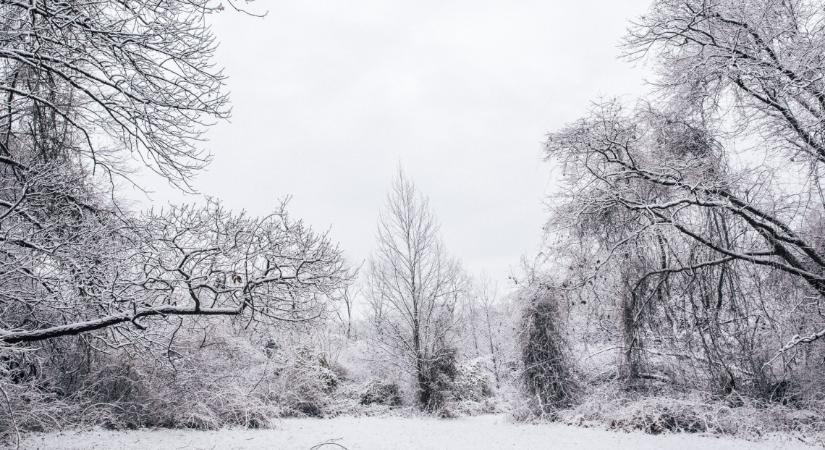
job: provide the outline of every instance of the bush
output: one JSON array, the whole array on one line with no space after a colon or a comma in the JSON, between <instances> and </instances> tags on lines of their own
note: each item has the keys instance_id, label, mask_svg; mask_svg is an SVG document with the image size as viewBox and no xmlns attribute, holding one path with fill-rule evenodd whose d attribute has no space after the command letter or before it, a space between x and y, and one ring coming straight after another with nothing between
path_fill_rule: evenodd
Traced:
<instances>
[{"instance_id":1,"label":"bush","mask_svg":"<svg viewBox=\"0 0 825 450\"><path fill-rule=\"evenodd\" d=\"M247 336L239 335L227 326L208 328L208 343L203 334L181 331L173 345L162 347L162 358L150 358L144 348L127 346L107 354L91 349L80 338L68 338L51 341L39 349L22 352L10 350L0 354L0 419L0 430L47 431L69 427L96 425L112 429L154 427L212 429L235 425L252 428L269 427L275 418L286 416L323 416L331 397L345 379L346 370L307 349L278 353L258 346Z\"/></svg>"},{"instance_id":2,"label":"bush","mask_svg":"<svg viewBox=\"0 0 825 450\"><path fill-rule=\"evenodd\" d=\"M449 403L453 412L457 416L475 416L485 414L491 414L501 412L502 410L496 402L491 398L487 398L480 401L463 400Z\"/></svg>"},{"instance_id":3,"label":"bush","mask_svg":"<svg viewBox=\"0 0 825 450\"><path fill-rule=\"evenodd\" d=\"M825 405L811 405L804 410L746 397L739 397L732 407L730 399L720 399L706 392L694 391L660 390L653 396L649 391L627 390L623 382L617 379L609 383L592 386L579 404L573 408L557 411L557 419L569 425L582 426L604 426L616 430L653 434L674 433L710 433L735 436L746 439L757 439L773 433L789 434L793 437L809 444L825 445Z\"/></svg>"},{"instance_id":4,"label":"bush","mask_svg":"<svg viewBox=\"0 0 825 450\"><path fill-rule=\"evenodd\" d=\"M456 359L457 355L457 350L453 348L447 348L442 351L442 356L432 361L424 362L423 370L418 375L418 403L422 410L430 412L435 412L442 408L450 398L454 387L454 382L457 375Z\"/></svg>"},{"instance_id":5,"label":"bush","mask_svg":"<svg viewBox=\"0 0 825 450\"><path fill-rule=\"evenodd\" d=\"M452 389L452 396L455 401L464 401L481 402L491 397L493 393L490 380L480 359L475 359L459 365Z\"/></svg>"},{"instance_id":6,"label":"bush","mask_svg":"<svg viewBox=\"0 0 825 450\"><path fill-rule=\"evenodd\" d=\"M475 359L458 365L455 379L452 384L448 401L442 407L438 414L442 417L470 416L493 413L500 410L492 398L493 394L490 379L480 359Z\"/></svg>"},{"instance_id":7,"label":"bush","mask_svg":"<svg viewBox=\"0 0 825 450\"><path fill-rule=\"evenodd\" d=\"M359 403L362 405L371 405L376 404L390 406L400 406L402 401L398 384L390 382L383 382L374 380L366 384L366 385L360 397Z\"/></svg>"},{"instance_id":8,"label":"bush","mask_svg":"<svg viewBox=\"0 0 825 450\"><path fill-rule=\"evenodd\" d=\"M675 401L667 402L648 401L636 403L633 408L627 408L625 416L610 420L609 424L610 428L628 431L638 430L650 434L658 434L666 432L683 432L692 433L708 431L708 419L705 413L690 403Z\"/></svg>"},{"instance_id":9,"label":"bush","mask_svg":"<svg viewBox=\"0 0 825 450\"><path fill-rule=\"evenodd\" d=\"M283 408L282 416L323 417L331 396L343 380L341 376L343 369L337 369L322 356L318 356L308 349L301 349L295 357L290 359L287 364L276 371L276 379L272 390L275 402Z\"/></svg>"}]
</instances>

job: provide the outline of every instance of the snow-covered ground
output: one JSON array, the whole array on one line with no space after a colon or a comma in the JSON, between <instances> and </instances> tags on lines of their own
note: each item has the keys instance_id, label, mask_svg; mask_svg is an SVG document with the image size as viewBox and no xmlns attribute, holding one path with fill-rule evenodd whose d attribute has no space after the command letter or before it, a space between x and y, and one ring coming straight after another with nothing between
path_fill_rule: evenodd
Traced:
<instances>
[{"instance_id":1,"label":"snow-covered ground","mask_svg":"<svg viewBox=\"0 0 825 450\"><path fill-rule=\"evenodd\" d=\"M702 449L706 450L739 449L814 449L799 442L777 439L755 442L708 436L679 434L653 436L640 433L623 433L590 428L581 428L557 424L516 424L504 416L481 416L451 420L428 418L377 417L365 418L344 417L332 419L286 419L281 421L275 430L244 430L238 429L214 431L165 430L127 431L123 432L99 430L80 432L68 432L30 435L24 439L21 447L27 449L179 449L307 449L331 450L345 448L350 450L391 449L444 449L455 450L478 449L600 449L611 450L634 449Z\"/></svg>"}]
</instances>

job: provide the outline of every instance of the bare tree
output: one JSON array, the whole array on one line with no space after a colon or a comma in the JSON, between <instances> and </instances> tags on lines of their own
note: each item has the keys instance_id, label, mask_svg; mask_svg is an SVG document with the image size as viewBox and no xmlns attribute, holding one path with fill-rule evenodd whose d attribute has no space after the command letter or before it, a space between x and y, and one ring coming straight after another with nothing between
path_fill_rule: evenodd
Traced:
<instances>
[{"instance_id":1,"label":"bare tree","mask_svg":"<svg viewBox=\"0 0 825 450\"><path fill-rule=\"evenodd\" d=\"M250 320L265 319L297 320L315 315L324 294L345 279L340 251L325 237L288 218L283 207L265 219L229 213L215 201L204 207L184 206L142 216L130 215L116 200L114 176L127 176L128 158L135 158L176 185L185 188L190 177L210 159L195 144L210 121L228 116L228 98L222 91L223 77L212 61L216 44L206 18L232 2L172 1L154 3L109 1L11 2L0 5L0 22L7 31L0 40L0 225L0 255L3 277L0 286L0 343L21 343L126 324L141 328L144 318L183 315L246 315ZM94 175L102 168L107 182Z\"/></svg>"},{"instance_id":2,"label":"bare tree","mask_svg":"<svg viewBox=\"0 0 825 450\"><path fill-rule=\"evenodd\" d=\"M662 75L658 82L664 99L658 108L644 104L628 112L614 101L596 107L590 116L548 137L547 155L564 162L567 174L567 212L559 214L558 225L567 220L592 223L620 218L631 229L604 251L607 256L595 265L602 268L608 259L627 257L626 246L643 244L648 263L635 284L656 280L637 306L655 304L651 299L665 295L670 278L711 270L718 282L713 291L721 306L724 297L735 299L742 278L730 275L742 264L778 271L805 283L820 305L825 295L825 254L819 226L823 212L821 165L825 162L825 146L821 131L825 118L825 74L823 70L825 29L818 2L763 0L745 3L729 0L657 0L650 13L635 25L627 42L632 57L652 52L659 58ZM782 351L825 337L825 321L813 320L806 334L786 336ZM747 152L730 151L736 144ZM737 114L724 114L732 108Z\"/></svg>"},{"instance_id":3,"label":"bare tree","mask_svg":"<svg viewBox=\"0 0 825 450\"><path fill-rule=\"evenodd\" d=\"M9 412L39 407L38 399L61 395L61 400L83 404L83 395L72 397L72 377L96 386L109 383L104 363L136 352L141 363L168 362L167 380L171 387L178 372L175 338L191 344L193 361L214 332L215 318L226 318L231 325L265 328L277 323L306 321L324 315L328 298L350 280L340 251L328 238L287 215L284 204L266 218L233 213L211 199L206 205L183 205L140 214L131 212L119 200L117 185L128 180L134 167L151 169L179 188L191 190L190 180L211 158L198 144L207 126L229 115L228 98L223 88L224 77L213 61L216 41L207 21L210 15L233 4L232 0L96 1L75 0L59 1L5 1L0 6L0 213L0 379ZM198 372L193 379L205 380L209 375ZM118 395L102 402L124 400ZM38 349L22 348L36 342Z\"/></svg>"},{"instance_id":4,"label":"bare tree","mask_svg":"<svg viewBox=\"0 0 825 450\"><path fill-rule=\"evenodd\" d=\"M377 238L377 248L369 262L368 280L371 318L376 346L397 365L415 378L418 404L424 408L437 407L438 367L454 358L453 338L456 316L455 311L459 297L464 290L462 272L456 260L448 256L438 235L438 225L429 207L427 199L417 192L414 185L400 170L388 196L386 208L380 215Z\"/></svg>"},{"instance_id":5,"label":"bare tree","mask_svg":"<svg viewBox=\"0 0 825 450\"><path fill-rule=\"evenodd\" d=\"M338 297L343 305L343 316L341 313L340 309L335 311L340 321L345 325L345 335L348 340L353 338L353 316L356 299L361 295L361 290L359 286L354 283L347 283L341 290L337 297ZM357 278L357 272L353 273L350 278Z\"/></svg>"},{"instance_id":6,"label":"bare tree","mask_svg":"<svg viewBox=\"0 0 825 450\"><path fill-rule=\"evenodd\" d=\"M217 43L207 23L207 17L229 3L209 0L148 2L136 1L95 1L75 0L60 2L33 0L4 2L0 7L0 23L6 31L0 39L0 99L0 145L6 165L13 164L18 152L25 148L49 160L59 155L82 158L89 165L124 175L125 157L134 157L179 186L185 186L188 178L208 161L209 157L194 145L211 119L228 117L228 98L222 90L223 76L212 60Z\"/></svg>"},{"instance_id":7,"label":"bare tree","mask_svg":"<svg viewBox=\"0 0 825 450\"><path fill-rule=\"evenodd\" d=\"M472 291L464 296L463 312L465 329L469 327L469 335L472 345L472 350L475 355L489 360L488 368L494 379L498 388L500 385L504 367L504 347L507 340L507 322L503 305L499 298L497 286L486 273L479 278L475 281Z\"/></svg>"}]
</instances>

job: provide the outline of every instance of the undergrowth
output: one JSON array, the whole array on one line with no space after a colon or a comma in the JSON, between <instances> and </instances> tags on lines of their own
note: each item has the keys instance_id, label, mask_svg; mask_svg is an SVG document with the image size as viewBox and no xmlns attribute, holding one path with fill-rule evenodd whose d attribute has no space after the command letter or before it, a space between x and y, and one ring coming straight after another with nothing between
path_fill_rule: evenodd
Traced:
<instances>
[{"instance_id":1,"label":"undergrowth","mask_svg":"<svg viewBox=\"0 0 825 450\"><path fill-rule=\"evenodd\" d=\"M812 402L798 407L744 397L734 393L724 397L713 396L705 392L697 391L680 392L674 389L659 389L654 392L629 389L619 381L590 387L580 403L570 408L558 410L552 419L570 425L589 427L600 427L623 432L643 432L649 434L676 433L701 433L730 436L750 440L758 440L774 435L781 435L813 445L825 445L825 402Z\"/></svg>"}]
</instances>

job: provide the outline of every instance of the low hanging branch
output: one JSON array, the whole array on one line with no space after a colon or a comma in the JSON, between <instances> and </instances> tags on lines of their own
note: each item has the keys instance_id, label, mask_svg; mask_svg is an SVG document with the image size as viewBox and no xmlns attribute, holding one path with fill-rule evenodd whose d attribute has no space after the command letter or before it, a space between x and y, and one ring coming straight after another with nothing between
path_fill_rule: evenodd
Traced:
<instances>
[{"instance_id":1,"label":"low hanging branch","mask_svg":"<svg viewBox=\"0 0 825 450\"><path fill-rule=\"evenodd\" d=\"M820 339L825 338L825 328L819 331L809 335L803 337L798 335L794 336L789 342L778 351L776 356L770 360L771 362L781 355L789 351L794 348L800 344L807 344L812 343Z\"/></svg>"},{"instance_id":2,"label":"low hanging branch","mask_svg":"<svg viewBox=\"0 0 825 450\"><path fill-rule=\"evenodd\" d=\"M94 238L83 242L70 242L61 247L45 247L42 252L73 263L68 269L44 277L31 269L25 279L9 280L19 286L30 285L30 290L19 289L9 308L28 308L34 312L16 326L9 318L3 321L5 330L0 330L0 343L16 344L84 333L129 324L144 330L141 319L175 316L245 316L254 321L304 321L317 317L324 310L326 295L349 281L340 250L323 235L316 234L300 222L289 219L283 207L278 212L263 218L230 213L214 201L202 207L190 206L174 207L133 220L128 227L103 227L97 222L86 223L85 233Z\"/></svg>"},{"instance_id":3,"label":"low hanging branch","mask_svg":"<svg viewBox=\"0 0 825 450\"><path fill-rule=\"evenodd\" d=\"M131 322L136 324L139 319L147 317L158 316L229 316L240 315L243 311L243 307L233 308L195 309L170 306L139 309L133 313L126 313L103 317L88 321L28 331L10 332L0 331L0 344L14 344L34 342L59 337L76 335L105 328L124 323Z\"/></svg>"}]
</instances>

